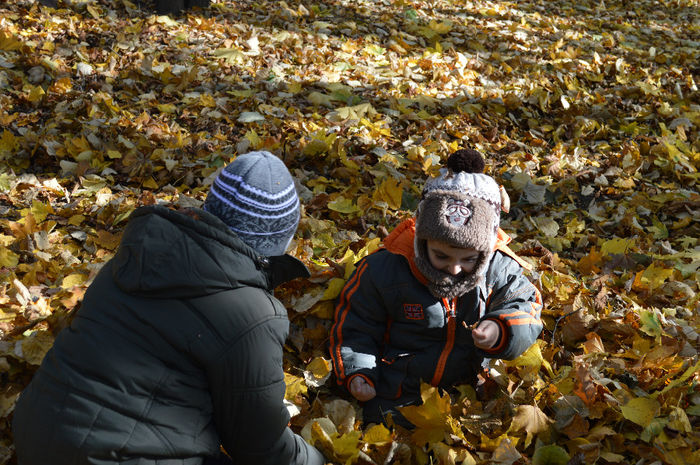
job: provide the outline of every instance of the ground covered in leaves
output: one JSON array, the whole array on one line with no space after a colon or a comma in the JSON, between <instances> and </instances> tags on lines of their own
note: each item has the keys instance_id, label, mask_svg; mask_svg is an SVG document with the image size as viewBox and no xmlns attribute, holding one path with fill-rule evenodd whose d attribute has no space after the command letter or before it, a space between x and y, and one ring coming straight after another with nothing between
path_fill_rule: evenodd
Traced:
<instances>
[{"instance_id":1,"label":"ground covered in leaves","mask_svg":"<svg viewBox=\"0 0 700 465\"><path fill-rule=\"evenodd\" d=\"M202 201L217 169L247 150L265 149L282 156L298 180L304 209L294 251L313 270L313 278L278 290L289 310L293 333L287 345L287 395L295 429L325 452L332 463L395 464L695 464L700 463L699 323L700 205L697 170L700 159L700 6L697 0L630 1L346 0L227 1L174 17L155 16L151 4L103 0L62 2L54 9L21 0L0 2L0 431L0 463L14 463L10 425L14 403L101 265L113 255L129 214L140 205L164 202L195 206ZM486 399L464 385L451 394L425 388L425 406L405 412L419 427L414 431L361 426L357 405L340 396L329 370L326 346L334 299L358 259L376 248L384 235L414 208L424 180L455 149L469 146L485 153L488 171L509 190L513 206L501 225L515 239L514 248L535 266L545 301L545 330L538 344L513 363L494 363Z\"/></svg>"}]
</instances>

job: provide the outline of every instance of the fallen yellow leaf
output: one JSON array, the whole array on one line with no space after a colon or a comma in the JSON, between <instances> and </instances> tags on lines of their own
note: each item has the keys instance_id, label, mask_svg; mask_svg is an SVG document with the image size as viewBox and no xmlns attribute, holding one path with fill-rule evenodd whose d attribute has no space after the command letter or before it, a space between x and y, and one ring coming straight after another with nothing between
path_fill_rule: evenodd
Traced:
<instances>
[{"instance_id":1,"label":"fallen yellow leaf","mask_svg":"<svg viewBox=\"0 0 700 465\"><path fill-rule=\"evenodd\" d=\"M639 397L631 400L626 404L621 407L623 417L643 427L648 426L660 410L660 404L654 399L646 397Z\"/></svg>"}]
</instances>

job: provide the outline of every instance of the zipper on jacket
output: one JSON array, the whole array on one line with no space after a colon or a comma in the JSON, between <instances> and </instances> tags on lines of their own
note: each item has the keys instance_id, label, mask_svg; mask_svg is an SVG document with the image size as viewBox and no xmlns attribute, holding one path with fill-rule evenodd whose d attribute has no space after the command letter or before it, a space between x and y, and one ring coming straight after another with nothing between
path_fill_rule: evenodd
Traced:
<instances>
[{"instance_id":1,"label":"zipper on jacket","mask_svg":"<svg viewBox=\"0 0 700 465\"><path fill-rule=\"evenodd\" d=\"M431 381L431 385L436 386L440 383L445 369L447 359L453 348L455 339L456 321L456 307L457 299L455 298L451 301L445 298L442 298L442 302L446 313L447 321L447 340L439 358L438 364Z\"/></svg>"}]
</instances>

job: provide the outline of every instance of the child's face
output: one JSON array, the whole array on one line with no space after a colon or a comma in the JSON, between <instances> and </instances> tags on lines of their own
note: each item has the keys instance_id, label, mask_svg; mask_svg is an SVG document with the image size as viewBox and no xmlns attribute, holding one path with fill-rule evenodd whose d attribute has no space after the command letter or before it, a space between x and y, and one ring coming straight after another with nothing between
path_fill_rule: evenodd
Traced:
<instances>
[{"instance_id":1,"label":"child's face","mask_svg":"<svg viewBox=\"0 0 700 465\"><path fill-rule=\"evenodd\" d=\"M477 250L469 248L460 248L435 240L427 240L427 247L428 257L432 266L441 271L454 275L471 273L477 264L480 254Z\"/></svg>"}]
</instances>

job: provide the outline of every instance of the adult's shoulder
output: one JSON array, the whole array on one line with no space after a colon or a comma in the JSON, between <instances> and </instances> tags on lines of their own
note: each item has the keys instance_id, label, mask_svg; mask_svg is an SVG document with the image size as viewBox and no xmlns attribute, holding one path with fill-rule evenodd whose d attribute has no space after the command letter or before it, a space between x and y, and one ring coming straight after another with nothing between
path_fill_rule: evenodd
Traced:
<instances>
[{"instance_id":1,"label":"adult's shoulder","mask_svg":"<svg viewBox=\"0 0 700 465\"><path fill-rule=\"evenodd\" d=\"M190 301L193 311L197 312L217 338L228 344L234 342L254 328L261 325L266 325L286 331L288 324L287 312L282 303L266 290L252 286L244 286Z\"/></svg>"}]
</instances>

